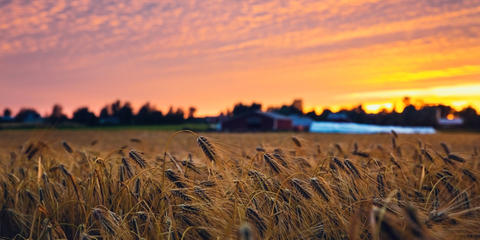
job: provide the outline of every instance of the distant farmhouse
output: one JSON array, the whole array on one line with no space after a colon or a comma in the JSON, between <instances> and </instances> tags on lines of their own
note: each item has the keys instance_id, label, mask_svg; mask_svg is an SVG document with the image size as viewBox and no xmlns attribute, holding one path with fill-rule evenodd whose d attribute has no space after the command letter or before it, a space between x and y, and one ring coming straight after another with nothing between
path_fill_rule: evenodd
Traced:
<instances>
[{"instance_id":1,"label":"distant farmhouse","mask_svg":"<svg viewBox=\"0 0 480 240\"><path fill-rule=\"evenodd\" d=\"M223 122L229 119L229 117L222 114L218 116L213 116L205 117L205 120L208 125L209 129L217 131L221 131L222 129L222 122Z\"/></svg>"},{"instance_id":2,"label":"distant farmhouse","mask_svg":"<svg viewBox=\"0 0 480 240\"><path fill-rule=\"evenodd\" d=\"M224 131L234 132L257 131L288 131L293 129L292 119L288 117L278 114L270 112L252 111L230 119L226 120L221 123L221 130Z\"/></svg>"},{"instance_id":3,"label":"distant farmhouse","mask_svg":"<svg viewBox=\"0 0 480 240\"><path fill-rule=\"evenodd\" d=\"M293 130L298 131L309 131L310 127L314 121L310 117L295 115L289 115L291 116L287 116L292 120L292 124Z\"/></svg>"}]
</instances>

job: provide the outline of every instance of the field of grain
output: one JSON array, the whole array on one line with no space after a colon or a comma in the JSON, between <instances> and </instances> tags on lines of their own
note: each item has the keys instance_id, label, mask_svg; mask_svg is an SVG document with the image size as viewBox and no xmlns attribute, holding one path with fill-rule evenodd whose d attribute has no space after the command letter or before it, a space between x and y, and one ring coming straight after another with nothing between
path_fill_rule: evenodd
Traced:
<instances>
[{"instance_id":1,"label":"field of grain","mask_svg":"<svg viewBox=\"0 0 480 240\"><path fill-rule=\"evenodd\" d=\"M0 237L22 239L289 239L480 239L479 160L480 134L444 133L433 135L336 135L293 133L231 134L127 130L121 131L94 131L17 130L0 132Z\"/></svg>"}]
</instances>

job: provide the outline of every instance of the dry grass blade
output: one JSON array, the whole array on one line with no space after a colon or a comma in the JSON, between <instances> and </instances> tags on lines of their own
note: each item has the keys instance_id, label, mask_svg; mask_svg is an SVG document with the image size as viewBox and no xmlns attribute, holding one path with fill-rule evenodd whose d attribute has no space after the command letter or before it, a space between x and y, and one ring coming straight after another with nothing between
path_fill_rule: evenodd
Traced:
<instances>
[{"instance_id":1,"label":"dry grass blade","mask_svg":"<svg viewBox=\"0 0 480 240\"><path fill-rule=\"evenodd\" d=\"M429 152L425 149L422 149L421 152L429 161L434 162L433 158Z\"/></svg>"},{"instance_id":2,"label":"dry grass blade","mask_svg":"<svg viewBox=\"0 0 480 240\"><path fill-rule=\"evenodd\" d=\"M284 167L288 167L288 165L287 161L286 161L284 156L283 151L280 150L282 149L275 149L273 155L273 157L279 161Z\"/></svg>"},{"instance_id":3,"label":"dry grass blade","mask_svg":"<svg viewBox=\"0 0 480 240\"><path fill-rule=\"evenodd\" d=\"M465 162L465 159L457 155L453 154L449 154L448 157L451 161L452 160L459 162L463 162L461 163Z\"/></svg>"},{"instance_id":4,"label":"dry grass blade","mask_svg":"<svg viewBox=\"0 0 480 240\"><path fill-rule=\"evenodd\" d=\"M75 181L73 175L66 169L64 165L59 165L59 169L67 176L71 183L74 188L75 194L76 192L77 199L80 199L80 195Z\"/></svg>"},{"instance_id":5,"label":"dry grass blade","mask_svg":"<svg viewBox=\"0 0 480 240\"><path fill-rule=\"evenodd\" d=\"M65 141L64 142L63 140L62 145L65 150L66 151L71 154L72 152L73 154L73 150L69 144Z\"/></svg>"},{"instance_id":6,"label":"dry grass blade","mask_svg":"<svg viewBox=\"0 0 480 240\"><path fill-rule=\"evenodd\" d=\"M444 151L446 155L449 155L451 153L449 148L447 144L443 142L441 143L440 144Z\"/></svg>"},{"instance_id":7,"label":"dry grass blade","mask_svg":"<svg viewBox=\"0 0 480 240\"><path fill-rule=\"evenodd\" d=\"M110 213L112 212L97 208L93 208L92 213L93 217L100 222L101 226L110 234L115 236L118 235L118 230L119 228L118 223L119 219L113 216L116 216Z\"/></svg>"},{"instance_id":8,"label":"dry grass blade","mask_svg":"<svg viewBox=\"0 0 480 240\"><path fill-rule=\"evenodd\" d=\"M398 138L398 135L396 131L395 130L391 130L392 135L396 138Z\"/></svg>"},{"instance_id":9,"label":"dry grass blade","mask_svg":"<svg viewBox=\"0 0 480 240\"><path fill-rule=\"evenodd\" d=\"M345 170L345 166L344 165L338 158L334 157L332 159L333 161L340 169Z\"/></svg>"},{"instance_id":10,"label":"dry grass blade","mask_svg":"<svg viewBox=\"0 0 480 240\"><path fill-rule=\"evenodd\" d=\"M250 170L249 172L248 170L248 175L258 184L256 185L260 185L265 191L269 191L270 188L268 183L265 177L262 173L259 172L254 170Z\"/></svg>"},{"instance_id":11,"label":"dry grass blade","mask_svg":"<svg viewBox=\"0 0 480 240\"><path fill-rule=\"evenodd\" d=\"M198 167L191 161L183 161L182 164L183 165L187 167L189 169L193 171L198 174L200 174L200 171Z\"/></svg>"},{"instance_id":12,"label":"dry grass blade","mask_svg":"<svg viewBox=\"0 0 480 240\"><path fill-rule=\"evenodd\" d=\"M122 163L126 172L128 178L131 178L133 175L132 169L130 165L125 157L122 157Z\"/></svg>"},{"instance_id":13,"label":"dry grass blade","mask_svg":"<svg viewBox=\"0 0 480 240\"><path fill-rule=\"evenodd\" d=\"M392 149L397 149L398 147L397 146L397 142L395 137L392 137L391 142L392 140Z\"/></svg>"},{"instance_id":14,"label":"dry grass blade","mask_svg":"<svg viewBox=\"0 0 480 240\"><path fill-rule=\"evenodd\" d=\"M185 201L189 202L192 201L192 198L188 195L182 190L176 189L172 189L171 192L173 195L178 197Z\"/></svg>"},{"instance_id":15,"label":"dry grass blade","mask_svg":"<svg viewBox=\"0 0 480 240\"><path fill-rule=\"evenodd\" d=\"M130 142L137 143L141 143L142 141L140 139L136 138L132 138L131 137Z\"/></svg>"},{"instance_id":16,"label":"dry grass blade","mask_svg":"<svg viewBox=\"0 0 480 240\"><path fill-rule=\"evenodd\" d=\"M256 227L261 236L263 237L265 232L267 229L265 222L262 217L260 217L258 213L253 209L251 208L247 208L246 211L246 216Z\"/></svg>"},{"instance_id":17,"label":"dry grass blade","mask_svg":"<svg viewBox=\"0 0 480 240\"><path fill-rule=\"evenodd\" d=\"M401 168L400 164L396 161L394 156L392 155L391 154L390 160L394 165L400 169L401 169Z\"/></svg>"},{"instance_id":18,"label":"dry grass blade","mask_svg":"<svg viewBox=\"0 0 480 240\"><path fill-rule=\"evenodd\" d=\"M271 154L266 153L263 155L264 157L265 162L269 165L272 170L277 173L280 173L280 168L278 164L272 157L272 156L269 155Z\"/></svg>"},{"instance_id":19,"label":"dry grass blade","mask_svg":"<svg viewBox=\"0 0 480 240\"><path fill-rule=\"evenodd\" d=\"M302 181L298 179L294 178L290 181L290 182L293 187L306 199L311 199L311 194L303 185Z\"/></svg>"},{"instance_id":20,"label":"dry grass blade","mask_svg":"<svg viewBox=\"0 0 480 240\"><path fill-rule=\"evenodd\" d=\"M142 156L137 151L133 150L132 149L129 153L129 157L137 163L141 168L145 168L146 167L146 163Z\"/></svg>"},{"instance_id":21,"label":"dry grass blade","mask_svg":"<svg viewBox=\"0 0 480 240\"><path fill-rule=\"evenodd\" d=\"M0 239L178 239L343 239L368 240L391 239L477 239L480 225L480 186L477 182L480 165L475 150L478 134L440 133L436 135L402 135L398 140L394 133L387 135L338 135L301 133L298 146L289 139L293 133L259 133L251 134L209 133L217 139L221 148L205 137L195 134L176 137L174 142L171 133L130 130L123 131L82 131L78 138L75 131L59 131L57 140L42 141L33 139L25 143L26 137L19 138L2 136L14 136L22 131L0 132ZM442 141L457 150L446 155L439 147ZM127 144L137 143L139 149L130 151ZM385 147L392 138L396 145L393 149ZM63 139L70 139L67 147L59 147ZM92 139L101 139L101 144L90 146ZM156 161L147 161L149 156L155 157Z\"/></svg>"},{"instance_id":22,"label":"dry grass blade","mask_svg":"<svg viewBox=\"0 0 480 240\"><path fill-rule=\"evenodd\" d=\"M211 200L210 198L207 194L203 189L197 186L195 186L194 189L194 193L201 199L206 202L209 202L210 204Z\"/></svg>"},{"instance_id":23,"label":"dry grass blade","mask_svg":"<svg viewBox=\"0 0 480 240\"><path fill-rule=\"evenodd\" d=\"M381 173L377 175L377 188L379 192L380 196L380 197L385 198L385 186L383 173L382 175Z\"/></svg>"},{"instance_id":24,"label":"dry grass blade","mask_svg":"<svg viewBox=\"0 0 480 240\"><path fill-rule=\"evenodd\" d=\"M247 223L245 223L241 225L239 229L239 239L242 240L253 240L253 236L252 231L249 224Z\"/></svg>"},{"instance_id":25,"label":"dry grass blade","mask_svg":"<svg viewBox=\"0 0 480 240\"><path fill-rule=\"evenodd\" d=\"M335 143L334 146L337 150L339 153L343 155L344 153L344 152L341 146L339 145L341 144Z\"/></svg>"},{"instance_id":26,"label":"dry grass blade","mask_svg":"<svg viewBox=\"0 0 480 240\"><path fill-rule=\"evenodd\" d=\"M310 181L310 183L312 187L315 191L317 193L326 201L328 202L330 199L330 194L325 185L321 183L318 178L311 178ZM323 180L322 181L323 183Z\"/></svg>"},{"instance_id":27,"label":"dry grass blade","mask_svg":"<svg viewBox=\"0 0 480 240\"><path fill-rule=\"evenodd\" d=\"M200 136L197 138L197 142L200 147L204 153L205 155L210 161L215 162L216 159L215 158L216 154L215 150L213 146L208 140L207 138L203 136Z\"/></svg>"},{"instance_id":28,"label":"dry grass blade","mask_svg":"<svg viewBox=\"0 0 480 240\"><path fill-rule=\"evenodd\" d=\"M471 181L476 182L477 180L477 178L470 170L466 169L462 169L462 173L470 179Z\"/></svg>"},{"instance_id":29,"label":"dry grass blade","mask_svg":"<svg viewBox=\"0 0 480 240\"><path fill-rule=\"evenodd\" d=\"M167 169L165 172L166 175L168 179L172 182L179 188L185 188L186 186L186 184L185 183L181 181L180 177L171 169Z\"/></svg>"},{"instance_id":30,"label":"dry grass blade","mask_svg":"<svg viewBox=\"0 0 480 240\"><path fill-rule=\"evenodd\" d=\"M291 139L294 144L298 147L302 147L302 145L300 141L297 137L293 136L292 135Z\"/></svg>"},{"instance_id":31,"label":"dry grass blade","mask_svg":"<svg viewBox=\"0 0 480 240\"><path fill-rule=\"evenodd\" d=\"M346 159L344 161L345 164L352 174L354 174L356 177L361 178L360 173L353 163L350 160Z\"/></svg>"},{"instance_id":32,"label":"dry grass blade","mask_svg":"<svg viewBox=\"0 0 480 240\"><path fill-rule=\"evenodd\" d=\"M256 151L259 152L265 153L266 151L263 147L259 146L257 148L256 146Z\"/></svg>"},{"instance_id":33,"label":"dry grass blade","mask_svg":"<svg viewBox=\"0 0 480 240\"><path fill-rule=\"evenodd\" d=\"M138 198L140 196L141 186L141 182L140 178L138 178L135 180L134 189L134 196Z\"/></svg>"}]
</instances>

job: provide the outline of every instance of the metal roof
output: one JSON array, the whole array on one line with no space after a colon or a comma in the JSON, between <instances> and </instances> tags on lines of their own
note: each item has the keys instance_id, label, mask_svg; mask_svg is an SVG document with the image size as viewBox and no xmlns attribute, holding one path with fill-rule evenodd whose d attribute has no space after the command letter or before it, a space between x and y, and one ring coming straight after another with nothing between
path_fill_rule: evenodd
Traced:
<instances>
[{"instance_id":1,"label":"metal roof","mask_svg":"<svg viewBox=\"0 0 480 240\"><path fill-rule=\"evenodd\" d=\"M276 119L286 120L290 120L290 118L286 116L272 112L268 112L256 111L256 113L260 114Z\"/></svg>"}]
</instances>

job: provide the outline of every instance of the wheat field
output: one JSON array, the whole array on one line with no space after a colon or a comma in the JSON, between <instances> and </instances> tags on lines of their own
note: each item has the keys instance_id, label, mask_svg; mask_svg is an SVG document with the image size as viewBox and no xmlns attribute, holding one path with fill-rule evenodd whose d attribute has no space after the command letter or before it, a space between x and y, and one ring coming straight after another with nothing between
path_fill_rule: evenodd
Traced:
<instances>
[{"instance_id":1,"label":"wheat field","mask_svg":"<svg viewBox=\"0 0 480 240\"><path fill-rule=\"evenodd\" d=\"M476 239L480 238L479 168L480 135L471 133L443 133L432 135L341 135L294 133L263 133L249 134L174 132L127 130L119 131L15 130L0 132L0 237L8 239Z\"/></svg>"}]
</instances>

